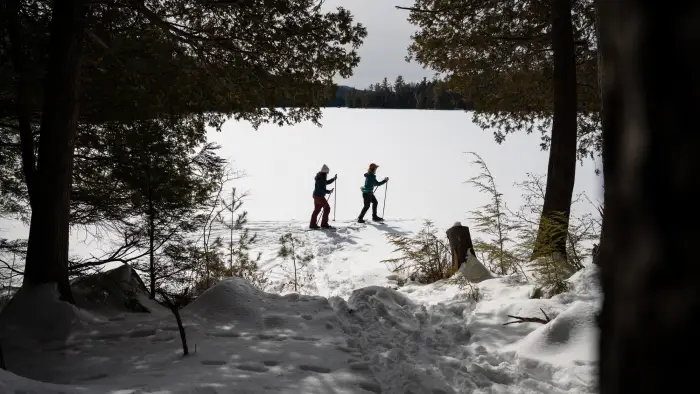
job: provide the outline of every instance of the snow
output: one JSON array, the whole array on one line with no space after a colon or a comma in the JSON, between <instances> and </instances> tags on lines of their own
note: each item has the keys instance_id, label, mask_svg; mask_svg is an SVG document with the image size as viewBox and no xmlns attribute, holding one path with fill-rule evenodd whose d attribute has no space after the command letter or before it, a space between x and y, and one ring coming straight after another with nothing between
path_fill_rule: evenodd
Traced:
<instances>
[{"instance_id":1,"label":"snow","mask_svg":"<svg viewBox=\"0 0 700 394\"><path fill-rule=\"evenodd\" d=\"M241 180L241 189L252 191L244 207L249 210L251 230L259 235L257 250L263 253L261 268L271 281L263 292L244 280L232 277L217 284L181 311L191 355L184 357L174 316L166 309L151 303L152 313L120 313L92 308L89 312L56 301L55 289L43 286L27 292L24 288L0 316L0 341L9 371L0 371L0 393L50 394L107 393L113 394L160 393L385 393L596 393L597 339L596 315L602 299L595 266L589 266L570 277L570 291L548 299L529 299L534 286L514 277L493 277L477 284L481 298L474 302L467 290L446 281L426 285L403 281L381 261L393 255L385 235L392 233L409 235L421 229L423 219L433 219L442 232L457 221L470 226L467 211L483 204L485 199L463 183L471 174L468 157L461 152L474 149L484 157L509 203L518 204L519 193L507 185L523 179L526 172L543 173L547 169L546 153L538 150L537 137L513 135L503 146L494 145L491 134L475 130L466 113L419 111L354 111L342 109L326 111L323 130L303 124L289 129L264 128L256 132L239 124L229 124L216 138L249 176ZM313 174L325 163L339 175L336 231L307 231ZM380 163L379 176L391 176L385 224L353 222L362 205L358 189L365 167L371 160ZM277 256L279 237L290 231L305 241L314 258L302 271L299 295L289 289L289 264ZM596 196L600 186L589 163L578 169L576 189ZM508 315L543 318L542 310L552 319L548 324L530 323L502 325L512 320ZM18 331L9 327L34 327L34 331ZM71 245L73 251L87 246Z\"/></svg>"}]
</instances>

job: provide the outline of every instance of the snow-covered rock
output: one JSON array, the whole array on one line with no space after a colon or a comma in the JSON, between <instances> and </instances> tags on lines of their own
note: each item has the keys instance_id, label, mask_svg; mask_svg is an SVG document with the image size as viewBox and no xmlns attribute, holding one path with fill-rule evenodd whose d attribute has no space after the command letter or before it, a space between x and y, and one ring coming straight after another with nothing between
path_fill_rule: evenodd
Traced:
<instances>
[{"instance_id":1,"label":"snow-covered rock","mask_svg":"<svg viewBox=\"0 0 700 394\"><path fill-rule=\"evenodd\" d=\"M98 310L104 313L150 312L162 308L159 304L149 298L148 290L139 275L126 263L113 269L75 279L71 284L77 307L92 310Z\"/></svg>"}]
</instances>

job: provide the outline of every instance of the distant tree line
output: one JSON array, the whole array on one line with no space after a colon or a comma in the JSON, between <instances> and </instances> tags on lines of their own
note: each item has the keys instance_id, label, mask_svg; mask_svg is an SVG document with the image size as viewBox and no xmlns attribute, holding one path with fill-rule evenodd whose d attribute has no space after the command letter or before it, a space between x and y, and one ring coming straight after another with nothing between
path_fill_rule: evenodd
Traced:
<instances>
[{"instance_id":1,"label":"distant tree line","mask_svg":"<svg viewBox=\"0 0 700 394\"><path fill-rule=\"evenodd\" d=\"M425 77L420 83L406 83L400 74L391 84L386 77L380 82L370 85L368 89L363 90L345 86L340 86L336 92L335 98L325 106L329 107L372 108L417 109L454 110L458 109L465 110L474 110L473 102L466 100L459 94L448 89L445 82L437 79L429 80Z\"/></svg>"}]
</instances>

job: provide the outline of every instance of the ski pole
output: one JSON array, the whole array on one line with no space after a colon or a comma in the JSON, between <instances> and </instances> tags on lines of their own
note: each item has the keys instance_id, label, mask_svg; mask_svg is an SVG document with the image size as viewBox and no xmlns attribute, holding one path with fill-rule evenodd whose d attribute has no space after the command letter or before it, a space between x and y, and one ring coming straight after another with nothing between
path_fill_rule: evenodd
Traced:
<instances>
[{"instance_id":1,"label":"ski pole","mask_svg":"<svg viewBox=\"0 0 700 394\"><path fill-rule=\"evenodd\" d=\"M322 217L323 213L325 210L325 208L323 208L318 217L316 222L317 226L319 224ZM334 189L328 196L326 199L326 201L328 201L330 200L330 196L334 193Z\"/></svg>"},{"instance_id":2,"label":"ski pole","mask_svg":"<svg viewBox=\"0 0 700 394\"><path fill-rule=\"evenodd\" d=\"M337 198L337 194L333 193L334 195L333 213L333 220L335 223L336 217L336 212ZM335 188L337 188L337 176L336 174L336 179L334 191L335 191Z\"/></svg>"},{"instance_id":3,"label":"ski pole","mask_svg":"<svg viewBox=\"0 0 700 394\"><path fill-rule=\"evenodd\" d=\"M385 188L385 192L383 205L382 214L382 218L384 217L386 204L386 199L388 191L388 183L387 181Z\"/></svg>"}]
</instances>

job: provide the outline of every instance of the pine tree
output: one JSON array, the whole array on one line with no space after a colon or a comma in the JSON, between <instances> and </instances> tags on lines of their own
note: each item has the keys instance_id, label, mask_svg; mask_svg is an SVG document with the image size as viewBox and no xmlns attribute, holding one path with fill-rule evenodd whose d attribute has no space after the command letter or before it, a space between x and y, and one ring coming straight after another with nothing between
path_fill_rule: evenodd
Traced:
<instances>
[{"instance_id":1,"label":"pine tree","mask_svg":"<svg viewBox=\"0 0 700 394\"><path fill-rule=\"evenodd\" d=\"M298 292L307 285L312 278L311 273L308 269L308 264L313 260L314 256L310 251L305 249L305 242L293 233L289 232L281 236L279 240L280 246L278 252L278 256L285 260L291 260L292 264L292 268L291 277L288 284L293 288L294 292Z\"/></svg>"},{"instance_id":2,"label":"pine tree","mask_svg":"<svg viewBox=\"0 0 700 394\"><path fill-rule=\"evenodd\" d=\"M234 276L243 278L247 280L257 287L263 289L267 283L267 279L263 273L259 271L258 264L261 258L261 253L257 253L255 258L251 258L251 249L258 241L257 234L251 234L250 229L246 226L248 223L248 212L241 210L246 193L237 193L236 188L233 188L229 199L221 201L224 209L219 220L227 233L228 238L225 242L225 247L228 259L227 260L228 268L226 272L229 276Z\"/></svg>"},{"instance_id":3,"label":"pine tree","mask_svg":"<svg viewBox=\"0 0 700 394\"><path fill-rule=\"evenodd\" d=\"M448 242L437 235L437 230L431 221L426 220L420 231L412 237L396 233L390 233L386 235L391 245L395 248L393 253L399 253L398 257L382 260L394 272L400 273L412 280L422 283L431 283L448 278L454 273L451 262L451 254Z\"/></svg>"},{"instance_id":4,"label":"pine tree","mask_svg":"<svg viewBox=\"0 0 700 394\"><path fill-rule=\"evenodd\" d=\"M476 158L472 163L479 167L479 174L467 180L481 192L489 195L490 201L484 206L472 211L474 227L483 234L487 235L490 239L484 240L476 239L473 247L485 256L485 261L488 265L490 270L501 275L507 275L517 272L523 273L523 276L527 277L519 266L517 256L510 251L513 241L510 234L518 227L507 214L508 210L502 195L497 188L494 178L485 162L477 153L468 152Z\"/></svg>"},{"instance_id":5,"label":"pine tree","mask_svg":"<svg viewBox=\"0 0 700 394\"><path fill-rule=\"evenodd\" d=\"M157 285L157 245L162 245L170 241L173 236L185 231L193 226L198 210L204 208L210 195L218 186L216 181L223 171L224 161L215 154L217 146L208 144L197 151L197 141L189 141L179 138L187 134L180 129L189 126L186 121L175 121L168 119L137 122L132 127L138 132L125 134L124 138L138 138L140 145L134 149L135 144L131 143L118 144L114 146L115 154L121 164L113 174L115 182L124 182L126 190L131 191L130 197L133 215L140 218L148 240L149 259L148 271L152 298L155 297ZM205 259L208 257L205 244Z\"/></svg>"}]
</instances>

